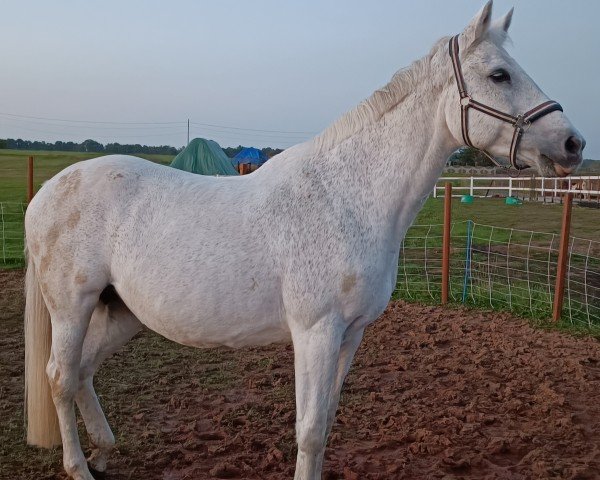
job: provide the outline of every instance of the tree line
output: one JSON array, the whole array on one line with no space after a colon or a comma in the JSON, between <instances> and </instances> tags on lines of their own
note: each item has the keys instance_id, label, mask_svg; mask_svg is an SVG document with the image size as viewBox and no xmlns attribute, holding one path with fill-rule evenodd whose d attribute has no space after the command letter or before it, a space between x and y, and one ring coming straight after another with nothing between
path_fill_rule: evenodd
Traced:
<instances>
[{"instance_id":1,"label":"tree line","mask_svg":"<svg viewBox=\"0 0 600 480\"><path fill-rule=\"evenodd\" d=\"M154 154L177 155L184 147L178 148L166 145L158 146L151 146L136 144L129 144L111 143L103 144L92 139L88 139L80 143L70 141L66 142L62 141L50 142L33 140L13 139L0 139L0 149L28 150L39 151L57 151L80 152L112 153L121 154ZM232 158L244 148L240 145L237 147L227 147L223 149L227 156ZM283 151L282 149L266 147L261 149L264 154L269 158Z\"/></svg>"},{"instance_id":2,"label":"tree line","mask_svg":"<svg viewBox=\"0 0 600 480\"><path fill-rule=\"evenodd\" d=\"M136 144L130 144L108 143L105 145L92 139L88 139L80 143L70 141L66 142L62 141L50 142L34 140L10 139L0 140L0 148L21 150L50 151L89 152L99 152L129 154L133 153L156 154L165 154L176 155L181 149L166 145L158 146L151 146Z\"/></svg>"}]
</instances>

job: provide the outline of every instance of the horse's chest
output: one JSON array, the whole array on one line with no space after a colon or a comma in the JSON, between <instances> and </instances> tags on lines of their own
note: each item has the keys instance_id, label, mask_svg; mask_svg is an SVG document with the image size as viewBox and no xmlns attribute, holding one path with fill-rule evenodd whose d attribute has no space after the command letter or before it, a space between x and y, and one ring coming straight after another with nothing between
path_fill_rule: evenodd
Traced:
<instances>
[{"instance_id":1,"label":"horse's chest","mask_svg":"<svg viewBox=\"0 0 600 480\"><path fill-rule=\"evenodd\" d=\"M386 308L395 285L395 272L393 275L386 271L381 271L379 275L366 276L356 283L356 287L345 292L342 289L343 309L345 317L351 319L360 316L369 317L373 320L381 314Z\"/></svg>"}]
</instances>

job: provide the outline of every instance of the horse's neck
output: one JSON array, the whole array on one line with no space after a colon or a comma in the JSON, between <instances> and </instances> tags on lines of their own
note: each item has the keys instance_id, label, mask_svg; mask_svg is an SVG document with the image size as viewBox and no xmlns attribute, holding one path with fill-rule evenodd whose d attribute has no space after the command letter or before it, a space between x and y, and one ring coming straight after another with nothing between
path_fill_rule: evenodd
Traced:
<instances>
[{"instance_id":1,"label":"horse's neck","mask_svg":"<svg viewBox=\"0 0 600 480\"><path fill-rule=\"evenodd\" d=\"M431 77L429 82L417 82L415 89L404 98L401 103L375 122L367 126L329 151L322 152L308 160L313 164L313 168L328 172L330 188L339 188L339 194L358 209L368 210L368 218L383 229L392 241L399 241L419 210L423 200L433 188L443 169L446 159L458 146L447 128L441 103L442 86L445 82L443 71L436 73L440 78Z\"/></svg>"}]
</instances>

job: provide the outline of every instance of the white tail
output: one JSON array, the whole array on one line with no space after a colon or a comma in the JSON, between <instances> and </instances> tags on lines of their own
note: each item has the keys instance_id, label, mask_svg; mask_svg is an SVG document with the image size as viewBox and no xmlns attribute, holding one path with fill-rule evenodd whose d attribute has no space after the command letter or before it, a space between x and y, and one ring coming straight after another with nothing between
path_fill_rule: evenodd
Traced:
<instances>
[{"instance_id":1,"label":"white tail","mask_svg":"<svg viewBox=\"0 0 600 480\"><path fill-rule=\"evenodd\" d=\"M46 373L46 367L50 357L51 345L51 327L50 316L41 292L36 276L31 257L29 257L26 275L26 293L25 322L24 326L25 334L25 415L27 419L27 442L32 445L48 448L61 444L61 439L57 415L51 395L50 387Z\"/></svg>"}]
</instances>

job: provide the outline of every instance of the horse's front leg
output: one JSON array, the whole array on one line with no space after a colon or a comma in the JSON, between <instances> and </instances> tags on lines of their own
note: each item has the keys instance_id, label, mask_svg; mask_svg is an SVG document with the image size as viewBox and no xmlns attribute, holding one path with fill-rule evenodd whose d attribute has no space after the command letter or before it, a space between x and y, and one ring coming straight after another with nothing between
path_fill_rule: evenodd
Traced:
<instances>
[{"instance_id":1,"label":"horse's front leg","mask_svg":"<svg viewBox=\"0 0 600 480\"><path fill-rule=\"evenodd\" d=\"M330 404L327 421L327 437L331 431L337 410L341 392L344 381L347 375L356 352L362 340L365 328L364 324L360 325L351 325L344 334L340 350L337 367L335 383L333 391L333 398Z\"/></svg>"},{"instance_id":2,"label":"horse's front leg","mask_svg":"<svg viewBox=\"0 0 600 480\"><path fill-rule=\"evenodd\" d=\"M335 393L341 344L345 327L342 322L331 318L324 318L310 328L292 332L295 356L296 418L296 432L298 447L295 480L320 480L324 452L328 431L328 415L332 407L332 402L337 402L339 395Z\"/></svg>"}]
</instances>

